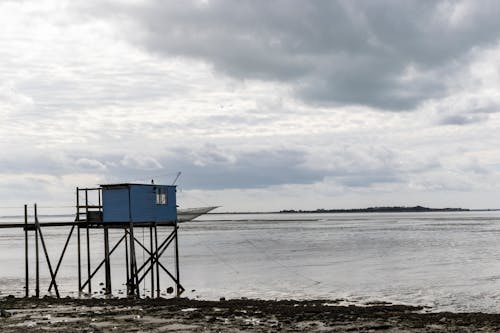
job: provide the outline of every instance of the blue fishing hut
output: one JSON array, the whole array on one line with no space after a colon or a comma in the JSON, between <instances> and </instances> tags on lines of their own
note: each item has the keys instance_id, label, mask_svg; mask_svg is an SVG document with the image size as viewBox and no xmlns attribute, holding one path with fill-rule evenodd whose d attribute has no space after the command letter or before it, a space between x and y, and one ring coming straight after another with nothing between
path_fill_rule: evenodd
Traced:
<instances>
[{"instance_id":1,"label":"blue fishing hut","mask_svg":"<svg viewBox=\"0 0 500 333\"><path fill-rule=\"evenodd\" d=\"M178 232L176 194L176 185L143 184L131 183L119 183L117 184L103 184L96 188L77 188L76 193L77 210L76 215L76 224L78 228L78 247L79 291L82 292L88 286L88 293L92 295L91 281L96 272L104 265L105 273L105 294L111 294L111 270L110 257L121 242L125 239L125 257L127 294L133 296L140 297L140 291L139 284L147 275L151 275L151 297L160 297L160 272L164 271L175 283L178 297L184 290L179 279ZM105 257L101 264L92 273L90 255L91 249L89 228L103 229L104 235L104 251ZM86 229L87 255L87 281L82 282L80 235L80 229ZM161 256L169 247L173 248L173 255L175 272L171 273L160 261ZM137 227L141 228L144 236L145 230L149 229L149 247L134 236L134 231ZM124 229L124 234L114 246L110 247L109 229L119 233L120 228ZM139 266L134 245L138 245L150 255ZM166 234L158 235L157 227L172 228L163 241L157 238Z\"/></svg>"},{"instance_id":2,"label":"blue fishing hut","mask_svg":"<svg viewBox=\"0 0 500 333\"><path fill-rule=\"evenodd\" d=\"M172 185L140 184L124 183L122 184L113 184L101 185L102 197L102 223L123 222L162 222L177 222L176 186Z\"/></svg>"}]
</instances>

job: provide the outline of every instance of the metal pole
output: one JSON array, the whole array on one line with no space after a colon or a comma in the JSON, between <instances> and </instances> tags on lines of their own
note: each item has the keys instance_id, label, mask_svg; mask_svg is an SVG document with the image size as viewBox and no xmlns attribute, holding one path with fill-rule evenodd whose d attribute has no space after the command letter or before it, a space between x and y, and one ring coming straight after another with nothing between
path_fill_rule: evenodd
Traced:
<instances>
[{"instance_id":1,"label":"metal pole","mask_svg":"<svg viewBox=\"0 0 500 333\"><path fill-rule=\"evenodd\" d=\"M25 225L24 229L25 235L25 297L29 297L29 263L28 242L28 217L27 206L25 203L24 208L24 219Z\"/></svg>"}]
</instances>

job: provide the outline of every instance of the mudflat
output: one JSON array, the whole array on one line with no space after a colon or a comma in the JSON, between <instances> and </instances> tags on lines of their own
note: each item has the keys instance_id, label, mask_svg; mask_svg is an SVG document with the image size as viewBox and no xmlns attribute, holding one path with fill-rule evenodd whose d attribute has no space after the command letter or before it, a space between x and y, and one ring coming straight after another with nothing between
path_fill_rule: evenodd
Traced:
<instances>
[{"instance_id":1,"label":"mudflat","mask_svg":"<svg viewBox=\"0 0 500 333\"><path fill-rule=\"evenodd\" d=\"M314 300L306 301L287 300L277 301L246 299L211 301L194 300L182 298L174 299L63 299L45 298L41 299L8 297L0 300L0 332L188 332L496 332L500 331L500 314L471 313L429 312L422 308L402 305L376 304L361 306L342 306L339 301Z\"/></svg>"}]
</instances>

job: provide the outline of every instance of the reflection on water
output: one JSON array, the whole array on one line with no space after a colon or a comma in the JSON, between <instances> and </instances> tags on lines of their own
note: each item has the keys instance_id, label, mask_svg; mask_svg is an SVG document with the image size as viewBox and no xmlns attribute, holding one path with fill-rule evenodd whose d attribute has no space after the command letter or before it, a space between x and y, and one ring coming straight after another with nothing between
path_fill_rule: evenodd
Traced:
<instances>
[{"instance_id":1,"label":"reflection on water","mask_svg":"<svg viewBox=\"0 0 500 333\"><path fill-rule=\"evenodd\" d=\"M427 305L439 310L500 312L500 251L498 239L500 234L500 212L450 212L444 213L338 214L302 214L208 215L201 221L182 224L180 232L181 280L186 289L185 296L215 299L220 297L293 298L342 298L363 303L374 300ZM4 294L15 293L23 294L24 276L24 240L22 230L0 230L0 292ZM58 279L61 291L77 291L76 236L69 249ZM53 263L63 246L70 228L48 229L44 230ZM116 293L124 290L124 252L121 246L112 256L113 284ZM92 266L96 267L103 256L102 233L92 232ZM149 245L149 229L136 231L137 238ZM97 284L104 279L100 274L92 288L98 293L102 287ZM48 284L48 273L44 263L43 270L44 286ZM141 250L137 250L138 260L142 261L148 255ZM122 231L112 231L114 242L122 235ZM167 268L171 263L171 253L163 261ZM163 290L171 285L165 276ZM141 289L148 293L149 281ZM33 250L30 259L33 263ZM161 235L166 236L167 229Z\"/></svg>"}]
</instances>

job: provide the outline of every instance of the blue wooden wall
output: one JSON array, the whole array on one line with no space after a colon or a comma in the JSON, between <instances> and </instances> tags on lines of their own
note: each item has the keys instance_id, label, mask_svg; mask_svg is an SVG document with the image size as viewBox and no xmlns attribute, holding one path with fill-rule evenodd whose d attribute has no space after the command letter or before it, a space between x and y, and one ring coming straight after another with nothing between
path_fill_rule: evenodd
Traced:
<instances>
[{"instance_id":1,"label":"blue wooden wall","mask_svg":"<svg viewBox=\"0 0 500 333\"><path fill-rule=\"evenodd\" d=\"M176 197L176 187L170 185L136 184L119 184L117 185L102 185L103 222L173 222L177 220ZM158 203L157 193L164 193L164 203Z\"/></svg>"}]
</instances>

